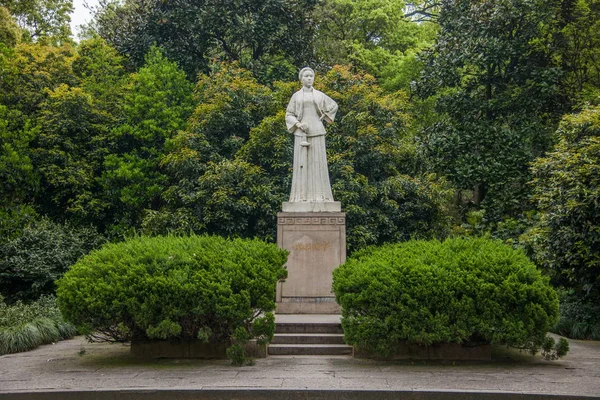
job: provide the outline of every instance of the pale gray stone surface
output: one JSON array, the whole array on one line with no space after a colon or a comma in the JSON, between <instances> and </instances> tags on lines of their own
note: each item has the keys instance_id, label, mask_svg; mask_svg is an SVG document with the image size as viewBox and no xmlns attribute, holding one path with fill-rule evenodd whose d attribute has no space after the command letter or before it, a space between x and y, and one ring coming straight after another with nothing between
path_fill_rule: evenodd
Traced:
<instances>
[{"instance_id":1,"label":"pale gray stone surface","mask_svg":"<svg viewBox=\"0 0 600 400\"><path fill-rule=\"evenodd\" d=\"M341 202L331 201L329 202L282 202L282 211L285 212L326 212L341 212Z\"/></svg>"},{"instance_id":2,"label":"pale gray stone surface","mask_svg":"<svg viewBox=\"0 0 600 400\"><path fill-rule=\"evenodd\" d=\"M346 260L346 246L345 213L287 213L283 212L278 214L277 243L280 248L286 249L290 252L286 266L289 274L285 281L277 283L277 313L299 314L310 313L320 314L333 313L339 313L339 307L332 292L333 270Z\"/></svg>"},{"instance_id":3,"label":"pale gray stone surface","mask_svg":"<svg viewBox=\"0 0 600 400\"><path fill-rule=\"evenodd\" d=\"M9 398L9 394L64 390L68 392L77 390L102 391L109 389L124 391L144 390L148 393L170 389L174 391L170 399L180 398L176 394L188 390L207 392L211 390L239 390L250 395L246 390L266 390L260 393L275 393L272 398L277 398L283 389L321 391L335 390L353 394L358 390L382 390L387 393L399 393L396 398L423 399L429 393L441 393L449 396L436 398L502 398L492 394L516 394L528 399L528 395L584 396L600 399L600 342L571 340L571 351L565 359L552 362L518 353L498 353L492 362L435 363L407 362L379 362L340 356L271 357L257 360L254 366L235 367L225 360L165 360L142 362L131 357L127 346L116 344L90 344L79 338L44 346L30 352L0 356L0 399ZM382 398L376 396L370 397L367 391L362 398ZM421 395L414 397L403 397L411 393ZM78 355L83 347L86 351L82 356ZM332 396L319 398L337 398L334 391Z\"/></svg>"}]
</instances>

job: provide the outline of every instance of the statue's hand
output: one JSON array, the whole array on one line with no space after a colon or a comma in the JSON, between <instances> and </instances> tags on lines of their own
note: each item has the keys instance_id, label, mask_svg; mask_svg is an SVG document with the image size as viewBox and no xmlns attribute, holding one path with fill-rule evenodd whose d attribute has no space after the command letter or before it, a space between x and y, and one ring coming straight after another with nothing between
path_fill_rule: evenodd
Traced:
<instances>
[{"instance_id":1,"label":"statue's hand","mask_svg":"<svg viewBox=\"0 0 600 400\"><path fill-rule=\"evenodd\" d=\"M298 128L303 131L306 132L308 128L308 125L304 123L300 122L296 124L297 128Z\"/></svg>"}]
</instances>

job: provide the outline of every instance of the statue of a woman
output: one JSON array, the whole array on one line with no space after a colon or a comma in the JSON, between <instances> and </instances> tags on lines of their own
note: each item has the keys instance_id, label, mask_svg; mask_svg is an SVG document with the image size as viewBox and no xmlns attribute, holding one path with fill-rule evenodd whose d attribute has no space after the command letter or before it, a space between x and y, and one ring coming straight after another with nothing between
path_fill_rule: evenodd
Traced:
<instances>
[{"instance_id":1,"label":"statue of a woman","mask_svg":"<svg viewBox=\"0 0 600 400\"><path fill-rule=\"evenodd\" d=\"M325 94L313 88L314 72L310 67L304 67L298 75L303 87L293 95L286 109L286 123L288 131L295 135L292 186L289 202L295 203L302 202L320 203L321 202L334 202L330 184L326 156L325 136L326 132L323 121L330 123L334 120L338 107L337 103Z\"/></svg>"}]
</instances>

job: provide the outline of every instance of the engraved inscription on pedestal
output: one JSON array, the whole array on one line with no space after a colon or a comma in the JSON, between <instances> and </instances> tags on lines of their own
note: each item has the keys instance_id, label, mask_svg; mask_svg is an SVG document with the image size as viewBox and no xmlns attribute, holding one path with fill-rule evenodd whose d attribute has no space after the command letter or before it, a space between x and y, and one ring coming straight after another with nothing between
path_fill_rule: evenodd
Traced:
<instances>
[{"instance_id":1,"label":"engraved inscription on pedestal","mask_svg":"<svg viewBox=\"0 0 600 400\"><path fill-rule=\"evenodd\" d=\"M345 213L278 213L278 245L290 251L287 264L288 276L286 280L278 285L277 296L277 313L338 313L339 309L332 292L332 274L334 269L344 262L346 257Z\"/></svg>"}]
</instances>

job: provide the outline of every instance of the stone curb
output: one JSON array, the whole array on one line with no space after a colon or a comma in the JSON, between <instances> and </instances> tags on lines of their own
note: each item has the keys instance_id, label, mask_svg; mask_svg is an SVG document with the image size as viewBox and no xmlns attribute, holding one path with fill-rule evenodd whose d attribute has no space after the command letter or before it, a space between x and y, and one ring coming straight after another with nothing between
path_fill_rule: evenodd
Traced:
<instances>
[{"instance_id":1,"label":"stone curb","mask_svg":"<svg viewBox=\"0 0 600 400\"><path fill-rule=\"evenodd\" d=\"M272 390L258 389L236 389L178 390L148 389L134 390L88 390L29 392L12 392L0 393L0 400L166 400L203 400L232 399L254 400L267 399L296 400L393 400L519 400L523 399L542 400L581 400L600 399L600 396L573 396L546 394L538 394L519 392L488 392L466 391L403 391L381 390L290 390L276 389Z\"/></svg>"}]
</instances>

